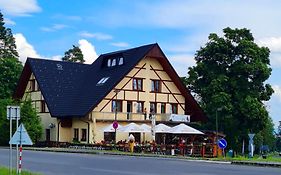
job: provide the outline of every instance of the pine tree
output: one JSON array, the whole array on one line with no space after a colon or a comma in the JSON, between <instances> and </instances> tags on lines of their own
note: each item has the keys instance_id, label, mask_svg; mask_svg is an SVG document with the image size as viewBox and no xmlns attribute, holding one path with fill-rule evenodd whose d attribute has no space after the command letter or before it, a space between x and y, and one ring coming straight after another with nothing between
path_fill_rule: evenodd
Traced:
<instances>
[{"instance_id":1,"label":"pine tree","mask_svg":"<svg viewBox=\"0 0 281 175\"><path fill-rule=\"evenodd\" d=\"M0 11L0 99L9 98L11 98L12 94L14 91L21 72L23 67L19 60L18 59L18 54L16 48L15 40L12 33L11 29L7 28L6 27L5 29L3 16Z\"/></svg>"},{"instance_id":2,"label":"pine tree","mask_svg":"<svg viewBox=\"0 0 281 175\"><path fill-rule=\"evenodd\" d=\"M78 62L83 63L85 62L81 49L77 46L73 45L73 48L68 50L68 51L65 52L65 56L61 59L64 61L73 62Z\"/></svg>"},{"instance_id":3,"label":"pine tree","mask_svg":"<svg viewBox=\"0 0 281 175\"><path fill-rule=\"evenodd\" d=\"M15 40L12 34L12 32L10 28L6 28L4 25L4 19L2 14L0 11L0 59L11 58L18 58L18 56L19 56L17 51L16 48Z\"/></svg>"}]
</instances>

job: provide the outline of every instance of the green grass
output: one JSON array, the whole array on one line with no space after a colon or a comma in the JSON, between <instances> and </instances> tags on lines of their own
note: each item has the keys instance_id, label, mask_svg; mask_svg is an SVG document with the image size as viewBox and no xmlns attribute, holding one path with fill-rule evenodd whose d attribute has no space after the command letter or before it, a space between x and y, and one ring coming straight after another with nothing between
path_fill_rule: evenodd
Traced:
<instances>
[{"instance_id":1,"label":"green grass","mask_svg":"<svg viewBox=\"0 0 281 175\"><path fill-rule=\"evenodd\" d=\"M0 167L0 175L9 175L9 168L4 167ZM21 175L41 175L38 173L33 173L26 171L22 171ZM13 169L12 175L16 175L16 170Z\"/></svg>"},{"instance_id":2,"label":"green grass","mask_svg":"<svg viewBox=\"0 0 281 175\"><path fill-rule=\"evenodd\" d=\"M267 155L266 159L262 158L262 156L258 155L254 156L253 158L249 158L246 156L237 156L233 158L229 157L223 158L224 157L215 158L212 160L216 159L219 160L236 161L244 161L261 162L272 162L281 163L281 157L277 156L279 155L272 154L268 154L270 155Z\"/></svg>"}]
</instances>

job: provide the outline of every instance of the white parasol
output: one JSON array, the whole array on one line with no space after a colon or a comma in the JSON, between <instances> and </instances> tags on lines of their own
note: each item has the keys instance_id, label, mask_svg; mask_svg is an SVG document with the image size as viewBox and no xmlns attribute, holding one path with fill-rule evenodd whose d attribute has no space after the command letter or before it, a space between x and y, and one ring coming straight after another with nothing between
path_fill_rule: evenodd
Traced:
<instances>
[{"instance_id":1,"label":"white parasol","mask_svg":"<svg viewBox=\"0 0 281 175\"><path fill-rule=\"evenodd\" d=\"M204 133L191 127L186 125L182 123L178 125L171 128L170 127L169 133L178 134L204 134Z\"/></svg>"},{"instance_id":2,"label":"white parasol","mask_svg":"<svg viewBox=\"0 0 281 175\"><path fill-rule=\"evenodd\" d=\"M172 128L164 124L161 123L155 126L155 132L158 133L169 133L169 130Z\"/></svg>"},{"instance_id":3,"label":"white parasol","mask_svg":"<svg viewBox=\"0 0 281 175\"><path fill-rule=\"evenodd\" d=\"M131 123L127 125L122 127L119 131L124 132L139 132L140 133L145 132L144 129L141 128L140 125L139 125L135 123Z\"/></svg>"}]
</instances>

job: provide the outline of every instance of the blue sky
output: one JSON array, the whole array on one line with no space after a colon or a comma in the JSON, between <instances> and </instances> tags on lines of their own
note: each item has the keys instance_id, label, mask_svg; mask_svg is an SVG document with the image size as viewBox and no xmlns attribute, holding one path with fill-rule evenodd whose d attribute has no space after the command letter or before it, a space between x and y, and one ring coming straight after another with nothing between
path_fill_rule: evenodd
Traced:
<instances>
[{"instance_id":1,"label":"blue sky","mask_svg":"<svg viewBox=\"0 0 281 175\"><path fill-rule=\"evenodd\" d=\"M73 45L78 45L81 49L86 59L87 63L91 63L98 55L108 52L157 42L165 53L180 76L185 76L187 72L187 68L195 64L194 57L194 53L202 46L206 43L209 33L214 33L222 34L222 29L226 27L249 28L253 34L258 45L270 47L271 53L270 60L271 58L272 75L268 81L273 87L275 91L270 101L265 103L276 126L281 118L281 82L280 78L281 72L281 13L280 9L281 5L281 1L275 0L259 1L261 0L251 0L247 1L239 0L228 0L230 1L218 0L214 1L208 0L175 0L171 1L167 0L144 0L140 1L128 0L98 0L94 1L88 0L81 1L67 0L61 0L57 1L51 0L25 0L21 1L15 0L0 0L0 8L4 16L7 27L11 28L15 37L21 62L24 62L27 56L54 59L58 59Z\"/></svg>"}]
</instances>

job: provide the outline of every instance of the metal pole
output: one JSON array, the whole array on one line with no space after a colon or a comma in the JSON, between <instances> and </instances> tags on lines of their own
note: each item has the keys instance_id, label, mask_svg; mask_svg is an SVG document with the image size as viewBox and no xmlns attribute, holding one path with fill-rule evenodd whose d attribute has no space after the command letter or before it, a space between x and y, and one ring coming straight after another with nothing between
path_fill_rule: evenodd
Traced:
<instances>
[{"instance_id":1,"label":"metal pole","mask_svg":"<svg viewBox=\"0 0 281 175\"><path fill-rule=\"evenodd\" d=\"M115 105L115 122L117 119L117 93L119 92L116 92L116 96ZM116 147L117 136L116 133L116 127L115 129L115 149Z\"/></svg>"},{"instance_id":2,"label":"metal pole","mask_svg":"<svg viewBox=\"0 0 281 175\"><path fill-rule=\"evenodd\" d=\"M12 173L12 144L10 144L10 148L9 163L9 174L11 175ZM11 112L11 108L9 108L9 113L10 127L10 141L12 137L12 123Z\"/></svg>"},{"instance_id":3,"label":"metal pole","mask_svg":"<svg viewBox=\"0 0 281 175\"><path fill-rule=\"evenodd\" d=\"M218 145L218 122L217 111L218 111L216 108L216 153L218 158L218 153L219 149L217 143Z\"/></svg>"},{"instance_id":4,"label":"metal pole","mask_svg":"<svg viewBox=\"0 0 281 175\"><path fill-rule=\"evenodd\" d=\"M120 90L116 89L114 91L116 94L115 107L115 123L117 120L117 96ZM117 139L116 128L115 129L115 139L114 144L116 150L116 143Z\"/></svg>"},{"instance_id":5,"label":"metal pole","mask_svg":"<svg viewBox=\"0 0 281 175\"><path fill-rule=\"evenodd\" d=\"M19 160L18 162L19 157L18 146L18 144L16 144L16 172L18 175L18 168ZM16 115L16 130L18 128L19 118L20 117ZM17 115L17 110L19 109L15 108L16 109L16 113Z\"/></svg>"},{"instance_id":6,"label":"metal pole","mask_svg":"<svg viewBox=\"0 0 281 175\"><path fill-rule=\"evenodd\" d=\"M18 167L18 174L21 175L22 165L22 126L20 129L20 152L19 165L17 165Z\"/></svg>"},{"instance_id":7,"label":"metal pole","mask_svg":"<svg viewBox=\"0 0 281 175\"><path fill-rule=\"evenodd\" d=\"M216 111L216 144L218 140L218 121L217 112L217 108Z\"/></svg>"}]
</instances>

